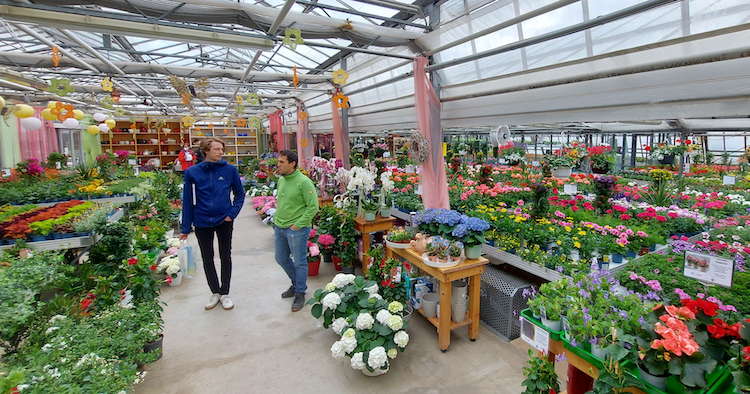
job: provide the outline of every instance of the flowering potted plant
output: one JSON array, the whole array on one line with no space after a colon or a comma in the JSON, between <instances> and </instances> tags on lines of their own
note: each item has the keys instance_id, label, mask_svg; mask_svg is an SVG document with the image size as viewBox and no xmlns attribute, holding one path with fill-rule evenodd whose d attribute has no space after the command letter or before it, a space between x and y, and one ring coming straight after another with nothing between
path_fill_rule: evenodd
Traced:
<instances>
[{"instance_id":1,"label":"flowering potted plant","mask_svg":"<svg viewBox=\"0 0 750 394\"><path fill-rule=\"evenodd\" d=\"M311 229L309 237L307 243L306 255L308 264L308 276L313 277L318 275L321 260L320 249L318 244L319 238L315 229Z\"/></svg>"},{"instance_id":2,"label":"flowering potted plant","mask_svg":"<svg viewBox=\"0 0 750 394\"><path fill-rule=\"evenodd\" d=\"M488 222L479 218L462 215L459 224L452 230L451 235L455 240L460 240L463 244L466 256L469 259L476 259L480 257L482 244L487 242L483 234L485 231L489 230L490 226Z\"/></svg>"},{"instance_id":3,"label":"flowering potted plant","mask_svg":"<svg viewBox=\"0 0 750 394\"><path fill-rule=\"evenodd\" d=\"M180 263L178 258L176 254L174 255L169 255L162 258L157 266L157 272L166 274L167 276L165 281L172 286L176 286L180 284L183 274L181 270Z\"/></svg>"},{"instance_id":4,"label":"flowering potted plant","mask_svg":"<svg viewBox=\"0 0 750 394\"><path fill-rule=\"evenodd\" d=\"M391 228L386 236L386 243L389 247L403 249L408 249L410 246L410 241L414 238L415 234L414 230L410 228L405 228L402 226L395 227L395 226Z\"/></svg>"},{"instance_id":5,"label":"flowering potted plant","mask_svg":"<svg viewBox=\"0 0 750 394\"><path fill-rule=\"evenodd\" d=\"M377 281L380 293L386 301L398 301L405 304L408 299L408 289L406 285L406 281L402 280L402 274L404 270L403 264L400 260L392 258L378 258L368 267L367 274L367 278ZM381 257L379 252L377 257Z\"/></svg>"},{"instance_id":6,"label":"flowering potted plant","mask_svg":"<svg viewBox=\"0 0 750 394\"><path fill-rule=\"evenodd\" d=\"M498 156L503 158L511 165L517 165L525 159L525 145L513 141L509 141L509 142L503 145L498 147Z\"/></svg>"},{"instance_id":7,"label":"flowering potted plant","mask_svg":"<svg viewBox=\"0 0 750 394\"><path fill-rule=\"evenodd\" d=\"M734 384L738 393L745 393L750 392L750 319L747 319L741 322L743 328L740 332L743 334L739 339L735 348L734 357L727 363L733 377Z\"/></svg>"},{"instance_id":8,"label":"flowering potted plant","mask_svg":"<svg viewBox=\"0 0 750 394\"><path fill-rule=\"evenodd\" d=\"M660 143L657 145L648 147L644 150L648 151L651 158L657 160L660 164L665 165L670 165L674 163L675 156L687 151L689 139L688 141L687 139L686 144L670 145L664 143ZM679 140L675 142L679 142Z\"/></svg>"},{"instance_id":9,"label":"flowering potted plant","mask_svg":"<svg viewBox=\"0 0 750 394\"><path fill-rule=\"evenodd\" d=\"M591 165L591 169L593 173L601 174L605 174L610 171L615 162L614 155L609 146L601 146L591 147L587 148L588 155Z\"/></svg>"},{"instance_id":10,"label":"flowering potted plant","mask_svg":"<svg viewBox=\"0 0 750 394\"><path fill-rule=\"evenodd\" d=\"M328 234L320 234L318 237L318 242L323 249L323 254L327 262L330 262L330 255L332 250L335 243L335 239L332 235Z\"/></svg>"},{"instance_id":11,"label":"flowering potted plant","mask_svg":"<svg viewBox=\"0 0 750 394\"><path fill-rule=\"evenodd\" d=\"M347 356L351 358L350 367L371 376L376 376L387 372L393 359L397 357L398 351L403 351L410 339L406 331L409 322L403 320L404 305L397 301L387 302L378 292L378 284L374 281L346 274L338 274L322 289L316 290L313 297L308 302L311 306L311 312L314 318L322 320L324 328L329 328L342 337L331 346L331 355L337 359Z\"/></svg>"},{"instance_id":12,"label":"flowering potted plant","mask_svg":"<svg viewBox=\"0 0 750 394\"><path fill-rule=\"evenodd\" d=\"M576 163L575 159L569 156L560 153L556 150L555 154L543 157L550 167L552 172L552 176L559 178L565 178L569 177L572 173L572 168Z\"/></svg>"}]
</instances>

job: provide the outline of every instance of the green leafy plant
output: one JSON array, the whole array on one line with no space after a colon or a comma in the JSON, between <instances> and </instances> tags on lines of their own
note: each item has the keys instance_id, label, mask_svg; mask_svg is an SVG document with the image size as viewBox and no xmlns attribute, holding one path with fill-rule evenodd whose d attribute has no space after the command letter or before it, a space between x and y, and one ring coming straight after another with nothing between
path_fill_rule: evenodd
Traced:
<instances>
[{"instance_id":1,"label":"green leafy plant","mask_svg":"<svg viewBox=\"0 0 750 394\"><path fill-rule=\"evenodd\" d=\"M554 392L560 392L560 387L557 375L555 371L554 362L548 359L547 355L538 356L534 355L534 351L529 348L528 353L530 358L525 367L523 367L523 373L526 378L521 384L527 388L522 394L550 394L554 389Z\"/></svg>"},{"instance_id":2,"label":"green leafy plant","mask_svg":"<svg viewBox=\"0 0 750 394\"><path fill-rule=\"evenodd\" d=\"M342 220L340 225L336 234L332 234L335 238L335 243L333 253L335 255L341 256L342 267L352 267L357 258L358 240L358 236L356 230L355 218L350 214L346 214L341 217Z\"/></svg>"}]
</instances>

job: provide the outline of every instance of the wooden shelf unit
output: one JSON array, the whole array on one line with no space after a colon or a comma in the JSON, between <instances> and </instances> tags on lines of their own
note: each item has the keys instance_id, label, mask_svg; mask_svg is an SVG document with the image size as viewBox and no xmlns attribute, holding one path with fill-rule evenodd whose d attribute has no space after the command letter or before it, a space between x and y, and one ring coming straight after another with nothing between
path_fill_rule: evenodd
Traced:
<instances>
[{"instance_id":1,"label":"wooden shelf unit","mask_svg":"<svg viewBox=\"0 0 750 394\"><path fill-rule=\"evenodd\" d=\"M183 138L189 138L188 133L181 130L179 121L171 121L158 130L152 127L145 132L140 131L145 122L135 122L136 129L130 129L131 123L127 121L117 121L115 128L106 133L101 134L102 151L113 153L119 150L128 151L135 156L139 165L147 164L148 160L155 158L159 159L161 169L168 168L177 158L182 145Z\"/></svg>"},{"instance_id":2,"label":"wooden shelf unit","mask_svg":"<svg viewBox=\"0 0 750 394\"><path fill-rule=\"evenodd\" d=\"M226 146L224 154L224 159L234 165L247 158L259 158L258 134L256 128L228 127L214 127L212 130L202 125L199 130L194 127L189 129L190 138L193 148L199 147L195 142L207 137L215 137L220 139L224 142Z\"/></svg>"}]
</instances>

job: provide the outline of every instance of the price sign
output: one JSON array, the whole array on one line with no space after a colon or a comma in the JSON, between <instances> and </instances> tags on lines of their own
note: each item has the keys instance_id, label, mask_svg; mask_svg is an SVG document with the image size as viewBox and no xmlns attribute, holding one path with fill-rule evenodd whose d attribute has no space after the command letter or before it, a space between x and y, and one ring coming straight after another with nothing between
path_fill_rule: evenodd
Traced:
<instances>
[{"instance_id":1,"label":"price sign","mask_svg":"<svg viewBox=\"0 0 750 394\"><path fill-rule=\"evenodd\" d=\"M578 190L577 184L564 184L564 194L572 195L573 194L577 194Z\"/></svg>"},{"instance_id":2,"label":"price sign","mask_svg":"<svg viewBox=\"0 0 750 394\"><path fill-rule=\"evenodd\" d=\"M537 326L524 317L521 322L521 336L524 341L539 351L548 352L549 348L549 333L545 330Z\"/></svg>"},{"instance_id":3,"label":"price sign","mask_svg":"<svg viewBox=\"0 0 750 394\"><path fill-rule=\"evenodd\" d=\"M734 260L701 253L686 251L683 272L684 276L695 279L701 282L711 285L717 285L729 288L732 287L734 268Z\"/></svg>"},{"instance_id":4,"label":"price sign","mask_svg":"<svg viewBox=\"0 0 750 394\"><path fill-rule=\"evenodd\" d=\"M726 185L735 185L736 179L734 176L725 175L724 177L723 175L723 184Z\"/></svg>"}]
</instances>

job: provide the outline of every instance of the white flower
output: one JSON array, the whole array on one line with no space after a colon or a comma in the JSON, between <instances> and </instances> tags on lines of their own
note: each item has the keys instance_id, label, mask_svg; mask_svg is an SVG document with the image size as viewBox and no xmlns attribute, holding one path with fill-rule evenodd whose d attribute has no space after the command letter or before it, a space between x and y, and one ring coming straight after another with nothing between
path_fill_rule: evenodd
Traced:
<instances>
[{"instance_id":1,"label":"white flower","mask_svg":"<svg viewBox=\"0 0 750 394\"><path fill-rule=\"evenodd\" d=\"M49 327L45 332L46 335L48 335L57 330L61 328L59 327L55 326L53 327Z\"/></svg>"},{"instance_id":2,"label":"white flower","mask_svg":"<svg viewBox=\"0 0 750 394\"><path fill-rule=\"evenodd\" d=\"M402 330L403 331L398 331L394 336L394 341L399 347L403 348L408 344L409 340L409 336L406 332Z\"/></svg>"},{"instance_id":3,"label":"white flower","mask_svg":"<svg viewBox=\"0 0 750 394\"><path fill-rule=\"evenodd\" d=\"M345 318L341 317L339 317L332 322L331 327L334 332L338 335L341 335L344 328L348 327L349 325Z\"/></svg>"},{"instance_id":4,"label":"white flower","mask_svg":"<svg viewBox=\"0 0 750 394\"><path fill-rule=\"evenodd\" d=\"M397 301L392 301L388 306L388 310L392 313L398 313L404 310L403 304Z\"/></svg>"},{"instance_id":5,"label":"white flower","mask_svg":"<svg viewBox=\"0 0 750 394\"><path fill-rule=\"evenodd\" d=\"M382 296L380 294L374 293L376 294L371 294L369 297L369 299L383 300Z\"/></svg>"},{"instance_id":6,"label":"white flower","mask_svg":"<svg viewBox=\"0 0 750 394\"><path fill-rule=\"evenodd\" d=\"M351 284L354 283L355 277L356 279L355 275L349 274L338 274L333 278L332 282L338 289L342 289Z\"/></svg>"},{"instance_id":7,"label":"white flower","mask_svg":"<svg viewBox=\"0 0 750 394\"><path fill-rule=\"evenodd\" d=\"M180 271L180 265L178 257L175 255L169 255L169 256L162 258L157 267L158 272L166 272L167 275L171 276L175 274Z\"/></svg>"},{"instance_id":8,"label":"white flower","mask_svg":"<svg viewBox=\"0 0 750 394\"><path fill-rule=\"evenodd\" d=\"M344 357L346 353L344 350L342 341L336 341L331 347L331 353L333 358L335 359L339 359Z\"/></svg>"},{"instance_id":9,"label":"white flower","mask_svg":"<svg viewBox=\"0 0 750 394\"><path fill-rule=\"evenodd\" d=\"M361 370L365 368L365 365L363 361L363 353L361 352L357 352L359 353L354 354L351 359L351 367L356 370Z\"/></svg>"},{"instance_id":10,"label":"white flower","mask_svg":"<svg viewBox=\"0 0 750 394\"><path fill-rule=\"evenodd\" d=\"M55 321L62 320L63 320L67 317L64 315L58 315L60 314L53 316L49 321L49 323L54 323Z\"/></svg>"},{"instance_id":11,"label":"white flower","mask_svg":"<svg viewBox=\"0 0 750 394\"><path fill-rule=\"evenodd\" d=\"M364 330L372 328L374 322L374 318L368 313L360 313L356 320L355 327L360 330Z\"/></svg>"},{"instance_id":12,"label":"white flower","mask_svg":"<svg viewBox=\"0 0 750 394\"><path fill-rule=\"evenodd\" d=\"M17 390L20 392L21 392L30 387L30 384L18 384L20 385L16 386Z\"/></svg>"},{"instance_id":13,"label":"white flower","mask_svg":"<svg viewBox=\"0 0 750 394\"><path fill-rule=\"evenodd\" d=\"M388 320L392 315L387 311L387 310L383 309L378 312L376 316L376 320L381 324L385 325Z\"/></svg>"},{"instance_id":14,"label":"white flower","mask_svg":"<svg viewBox=\"0 0 750 394\"><path fill-rule=\"evenodd\" d=\"M395 183L389 178L392 176L392 172L388 171L386 171L381 174L380 178L382 186L382 191L383 189L386 193L392 191L395 185Z\"/></svg>"},{"instance_id":15,"label":"white flower","mask_svg":"<svg viewBox=\"0 0 750 394\"><path fill-rule=\"evenodd\" d=\"M321 304L323 305L324 309L324 310L329 309L336 309L337 306L341 303L341 299L339 295L336 293L329 293L322 299Z\"/></svg>"},{"instance_id":16,"label":"white flower","mask_svg":"<svg viewBox=\"0 0 750 394\"><path fill-rule=\"evenodd\" d=\"M378 369L386 365L388 358L385 350L383 346L378 346L373 349L369 352L368 363L369 366L374 369Z\"/></svg>"},{"instance_id":17,"label":"white flower","mask_svg":"<svg viewBox=\"0 0 750 394\"><path fill-rule=\"evenodd\" d=\"M48 343L47 343L40 349L44 352L48 352L52 349L52 345Z\"/></svg>"},{"instance_id":18,"label":"white flower","mask_svg":"<svg viewBox=\"0 0 750 394\"><path fill-rule=\"evenodd\" d=\"M396 349L395 347L390 349L387 352L388 357L391 359L395 359L398 353L397 347Z\"/></svg>"},{"instance_id":19,"label":"white flower","mask_svg":"<svg viewBox=\"0 0 750 394\"><path fill-rule=\"evenodd\" d=\"M377 294L379 289L377 284L375 284L371 286L363 289L365 291L370 295Z\"/></svg>"},{"instance_id":20,"label":"white flower","mask_svg":"<svg viewBox=\"0 0 750 394\"><path fill-rule=\"evenodd\" d=\"M394 331L400 330L403 326L403 320L400 316L396 315L395 316L391 316L386 323L389 328Z\"/></svg>"},{"instance_id":21,"label":"white flower","mask_svg":"<svg viewBox=\"0 0 750 394\"><path fill-rule=\"evenodd\" d=\"M356 334L356 331L352 328L350 328L346 330L342 336L342 338L354 338Z\"/></svg>"},{"instance_id":22,"label":"white flower","mask_svg":"<svg viewBox=\"0 0 750 394\"><path fill-rule=\"evenodd\" d=\"M336 286L332 283L328 283L325 287L325 290L329 292L336 290Z\"/></svg>"},{"instance_id":23,"label":"white flower","mask_svg":"<svg viewBox=\"0 0 750 394\"><path fill-rule=\"evenodd\" d=\"M343 349L346 353L349 353L355 350L358 344L356 338L352 337L344 337L346 338L342 338L339 342L341 342Z\"/></svg>"}]
</instances>

